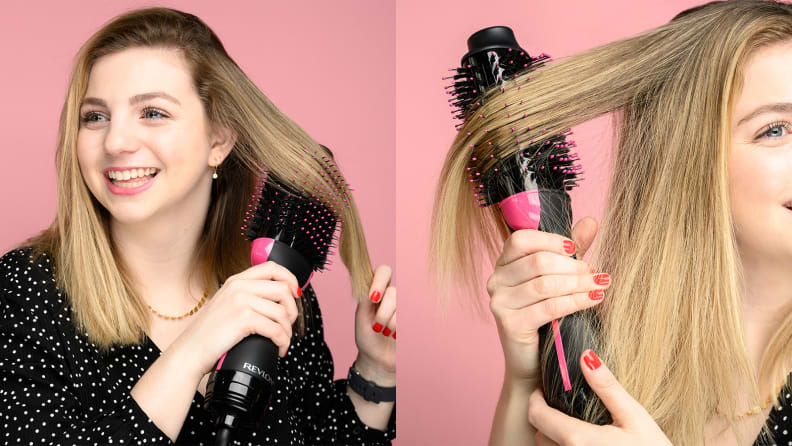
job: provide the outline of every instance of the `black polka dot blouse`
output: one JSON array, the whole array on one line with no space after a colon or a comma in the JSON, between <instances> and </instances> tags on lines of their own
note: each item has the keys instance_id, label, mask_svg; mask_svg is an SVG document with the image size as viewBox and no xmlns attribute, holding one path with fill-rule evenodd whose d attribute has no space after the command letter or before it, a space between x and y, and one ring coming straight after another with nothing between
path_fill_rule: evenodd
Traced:
<instances>
[{"instance_id":1,"label":"black polka dot blouse","mask_svg":"<svg viewBox=\"0 0 792 446\"><path fill-rule=\"evenodd\" d=\"M56 287L49 255L43 255L35 264L29 261L30 248L11 250L0 259L0 445L174 444L147 416L129 393L141 376L161 353L148 336L143 344L113 348L104 355L71 323L71 309L64 292ZM269 407L255 428L234 430L232 441L236 445L308 445L343 444L384 445L395 437L395 415L391 416L388 431L373 430L362 423L346 393L346 380L333 381L333 360L324 339L320 312L315 294L308 287L302 298L307 320L304 336L293 339L287 357L279 359L277 380ZM196 392L176 444L195 445L214 445L215 433L212 414L202 408L203 396Z\"/></svg>"},{"instance_id":2,"label":"black polka dot blouse","mask_svg":"<svg viewBox=\"0 0 792 446\"><path fill-rule=\"evenodd\" d=\"M779 397L768 417L767 422L772 438L761 432L755 441L753 446L792 446L792 394L788 389L792 380L792 373L787 378L787 388L782 388L782 392L786 403L781 403L781 395Z\"/></svg>"}]
</instances>

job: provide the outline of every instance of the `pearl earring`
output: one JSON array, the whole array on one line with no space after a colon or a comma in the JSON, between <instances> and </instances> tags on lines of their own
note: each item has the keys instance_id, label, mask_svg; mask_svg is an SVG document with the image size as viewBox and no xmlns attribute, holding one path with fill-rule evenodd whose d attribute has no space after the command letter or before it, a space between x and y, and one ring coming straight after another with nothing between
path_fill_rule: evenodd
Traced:
<instances>
[{"instance_id":1,"label":"pearl earring","mask_svg":"<svg viewBox=\"0 0 792 446\"><path fill-rule=\"evenodd\" d=\"M217 179L218 177L217 170L217 166L218 165L214 166L215 169L213 174L212 177L213 179Z\"/></svg>"}]
</instances>

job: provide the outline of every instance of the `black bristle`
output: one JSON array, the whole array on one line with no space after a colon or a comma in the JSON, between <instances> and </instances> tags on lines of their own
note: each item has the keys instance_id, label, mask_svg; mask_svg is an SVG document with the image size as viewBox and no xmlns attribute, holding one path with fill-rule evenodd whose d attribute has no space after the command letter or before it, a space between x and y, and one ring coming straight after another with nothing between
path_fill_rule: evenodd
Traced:
<instances>
[{"instance_id":1,"label":"black bristle","mask_svg":"<svg viewBox=\"0 0 792 446\"><path fill-rule=\"evenodd\" d=\"M323 270L327 264L327 259L334 242L339 220L335 214L322 202L314 197L310 198L270 176L262 185L254 200L254 209L250 211L244 227L244 235L250 241L262 237L269 237L287 244L299 252L311 265L314 271Z\"/></svg>"},{"instance_id":2,"label":"black bristle","mask_svg":"<svg viewBox=\"0 0 792 446\"><path fill-rule=\"evenodd\" d=\"M453 84L446 87L448 94L453 97L449 100L454 118L464 121L465 117L479 106L482 100L482 92L497 84L500 84L533 65L541 63L549 57L545 53L533 59L527 52L519 48L497 48L477 53L467 54L463 59L460 68L451 69L457 73L444 79L453 79Z\"/></svg>"},{"instance_id":3,"label":"black bristle","mask_svg":"<svg viewBox=\"0 0 792 446\"><path fill-rule=\"evenodd\" d=\"M540 143L534 143L515 153L497 161L492 167L481 172L480 181L476 181L474 186L478 203L482 206L495 204L519 192L538 189L547 190L569 191L576 186L579 179L580 167L576 163L578 158L576 153L570 153L569 148L574 146L574 141L566 141L566 133L551 136ZM479 170L477 162L472 168L473 173L471 177Z\"/></svg>"}]
</instances>

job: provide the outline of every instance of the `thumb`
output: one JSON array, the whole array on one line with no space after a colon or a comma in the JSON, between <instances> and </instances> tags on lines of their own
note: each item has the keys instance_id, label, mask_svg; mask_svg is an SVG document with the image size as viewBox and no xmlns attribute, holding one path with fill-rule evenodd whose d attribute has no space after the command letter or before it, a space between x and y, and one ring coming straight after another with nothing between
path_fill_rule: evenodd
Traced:
<instances>
[{"instance_id":1,"label":"thumb","mask_svg":"<svg viewBox=\"0 0 792 446\"><path fill-rule=\"evenodd\" d=\"M580 261L591 245L598 230L598 223L594 218L587 216L578 221L571 230L571 237L577 247L576 256Z\"/></svg>"},{"instance_id":2,"label":"thumb","mask_svg":"<svg viewBox=\"0 0 792 446\"><path fill-rule=\"evenodd\" d=\"M612 416L615 425L625 426L642 414L646 414L646 410L625 390L612 373L601 361L593 350L587 349L581 357L580 366L586 380L591 388L599 397Z\"/></svg>"}]
</instances>

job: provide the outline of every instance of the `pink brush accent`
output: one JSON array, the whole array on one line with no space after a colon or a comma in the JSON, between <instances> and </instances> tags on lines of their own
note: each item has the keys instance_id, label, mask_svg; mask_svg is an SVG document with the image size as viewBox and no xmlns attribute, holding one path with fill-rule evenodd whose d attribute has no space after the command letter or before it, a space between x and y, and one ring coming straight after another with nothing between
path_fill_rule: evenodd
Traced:
<instances>
[{"instance_id":1,"label":"pink brush accent","mask_svg":"<svg viewBox=\"0 0 792 446\"><path fill-rule=\"evenodd\" d=\"M538 229L541 213L541 209L538 191L534 190L530 191L525 191L511 196L498 203L506 221L512 229L516 230L523 229Z\"/></svg>"},{"instance_id":2,"label":"pink brush accent","mask_svg":"<svg viewBox=\"0 0 792 446\"><path fill-rule=\"evenodd\" d=\"M312 271L309 276L309 277L305 283L301 288L304 289L309 285L314 273L314 271Z\"/></svg>"},{"instance_id":3,"label":"pink brush accent","mask_svg":"<svg viewBox=\"0 0 792 446\"><path fill-rule=\"evenodd\" d=\"M270 253L274 244L275 239L264 237L255 239L252 243L251 250L251 265L256 265L263 263L267 261Z\"/></svg>"},{"instance_id":4,"label":"pink brush accent","mask_svg":"<svg viewBox=\"0 0 792 446\"><path fill-rule=\"evenodd\" d=\"M563 383L565 392L571 390L571 385L562 342L560 331L557 318L552 321L552 327L554 334L556 350Z\"/></svg>"},{"instance_id":5,"label":"pink brush accent","mask_svg":"<svg viewBox=\"0 0 792 446\"><path fill-rule=\"evenodd\" d=\"M514 230L525 229L538 229L541 213L541 208L538 190L531 190L518 193L507 198L498 204L508 225ZM565 391L571 390L571 385L560 332L557 319L552 321L552 327L554 334L558 362L561 373Z\"/></svg>"},{"instance_id":6,"label":"pink brush accent","mask_svg":"<svg viewBox=\"0 0 792 446\"><path fill-rule=\"evenodd\" d=\"M218 370L220 369L225 358L227 354L227 351L220 359L217 366L216 370Z\"/></svg>"}]
</instances>

